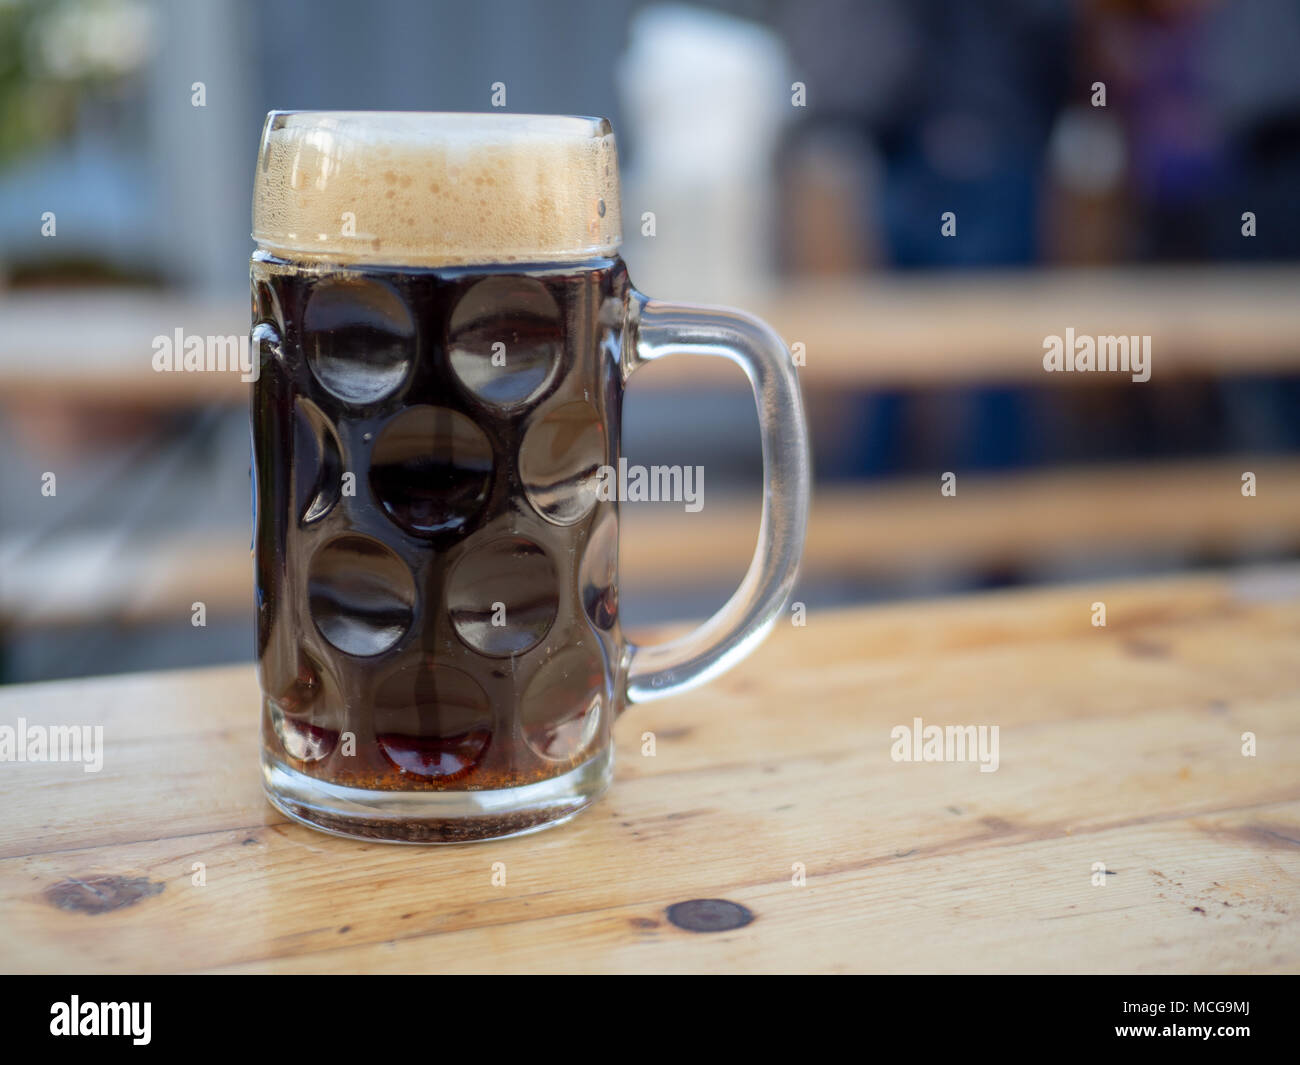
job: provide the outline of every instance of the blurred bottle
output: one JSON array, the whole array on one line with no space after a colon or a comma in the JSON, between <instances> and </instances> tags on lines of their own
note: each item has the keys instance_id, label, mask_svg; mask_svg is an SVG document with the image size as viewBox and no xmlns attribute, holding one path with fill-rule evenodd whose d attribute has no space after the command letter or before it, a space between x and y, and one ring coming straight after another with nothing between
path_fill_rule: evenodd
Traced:
<instances>
[{"instance_id":1,"label":"blurred bottle","mask_svg":"<svg viewBox=\"0 0 1300 1065\"><path fill-rule=\"evenodd\" d=\"M793 110L785 51L779 39L760 25L676 4L647 8L632 20L629 47L618 63L617 78L629 135L620 142L633 145L630 163L624 166L624 254L637 285L658 298L739 304L769 284L774 272L776 237L772 158L783 122Z\"/></svg>"}]
</instances>

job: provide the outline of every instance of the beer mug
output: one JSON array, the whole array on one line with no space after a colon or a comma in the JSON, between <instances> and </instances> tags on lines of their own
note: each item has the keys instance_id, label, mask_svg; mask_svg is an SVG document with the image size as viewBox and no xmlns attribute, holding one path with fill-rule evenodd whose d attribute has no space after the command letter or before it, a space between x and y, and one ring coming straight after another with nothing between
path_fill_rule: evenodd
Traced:
<instances>
[{"instance_id":1,"label":"beer mug","mask_svg":"<svg viewBox=\"0 0 1300 1065\"><path fill-rule=\"evenodd\" d=\"M770 328L741 312L659 302L634 290L620 257L620 194L615 139L607 121L577 117L438 113L272 112L264 125L253 197L252 334L258 369L251 405L254 470L256 635L262 714L264 784L271 802L292 819L343 836L413 843L467 841L523 833L561 822L596 800L612 779L612 725L625 707L705 683L751 652L775 622L793 585L809 507L808 445L798 383L787 348ZM639 366L674 352L732 359L747 373L758 406L766 484L757 550L741 586L718 613L689 635L658 645L636 646L621 631L618 606L619 507L606 473L618 467L623 386Z\"/></svg>"}]
</instances>

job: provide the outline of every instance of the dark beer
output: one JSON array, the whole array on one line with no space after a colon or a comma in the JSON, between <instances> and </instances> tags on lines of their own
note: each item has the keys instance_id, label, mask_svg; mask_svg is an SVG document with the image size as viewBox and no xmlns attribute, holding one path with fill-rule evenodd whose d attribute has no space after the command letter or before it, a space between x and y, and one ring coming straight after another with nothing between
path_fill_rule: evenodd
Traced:
<instances>
[{"instance_id":1,"label":"dark beer","mask_svg":"<svg viewBox=\"0 0 1300 1065\"><path fill-rule=\"evenodd\" d=\"M617 504L596 499L597 470L616 463L621 403L620 337L629 286L618 259L527 269L399 269L302 266L259 252L252 267L261 369L253 400L256 459L257 640L264 703L263 740L268 763L351 789L412 791L508 789L567 774L605 748L621 679L617 605Z\"/></svg>"}]
</instances>

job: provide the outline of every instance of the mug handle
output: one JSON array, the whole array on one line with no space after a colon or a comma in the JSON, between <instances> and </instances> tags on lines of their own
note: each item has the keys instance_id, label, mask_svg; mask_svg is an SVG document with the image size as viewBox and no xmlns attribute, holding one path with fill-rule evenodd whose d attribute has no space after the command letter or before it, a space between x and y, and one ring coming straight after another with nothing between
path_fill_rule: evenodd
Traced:
<instances>
[{"instance_id":1,"label":"mug handle","mask_svg":"<svg viewBox=\"0 0 1300 1065\"><path fill-rule=\"evenodd\" d=\"M751 383L758 411L766 487L756 550L743 582L723 607L694 631L665 643L647 646L631 644L625 690L625 704L641 703L682 692L714 678L747 656L774 626L794 585L806 529L810 494L809 445L800 389L790 352L779 336L763 322L740 311L657 301L635 292L631 293L623 371L624 384L637 367L672 353L723 357L738 363Z\"/></svg>"}]
</instances>

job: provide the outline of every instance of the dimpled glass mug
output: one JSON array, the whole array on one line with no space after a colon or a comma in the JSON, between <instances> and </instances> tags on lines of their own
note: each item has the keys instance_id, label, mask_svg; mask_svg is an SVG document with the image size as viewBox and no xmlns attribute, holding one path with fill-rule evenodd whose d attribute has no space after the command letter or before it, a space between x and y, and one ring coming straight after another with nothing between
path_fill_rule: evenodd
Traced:
<instances>
[{"instance_id":1,"label":"dimpled glass mug","mask_svg":"<svg viewBox=\"0 0 1300 1065\"><path fill-rule=\"evenodd\" d=\"M291 817L336 835L403 842L455 842L512 835L563 821L594 801L612 778L612 723L625 706L681 691L718 675L752 650L774 623L793 585L806 522L809 487L807 437L796 376L787 349L769 327L738 312L660 303L636 292L616 251L621 239L617 156L609 123L593 118L452 113L272 112L266 120L255 178L252 335L260 372L253 391L256 617L265 788L273 804ZM622 395L628 376L642 363L677 352L729 358L745 369L758 405L767 486L757 550L742 585L717 615L685 637L655 646L634 646L622 635L618 613L618 504L599 488L602 467L618 468Z\"/></svg>"}]
</instances>

